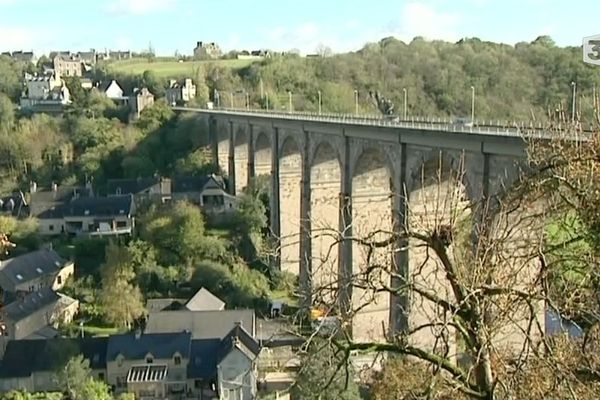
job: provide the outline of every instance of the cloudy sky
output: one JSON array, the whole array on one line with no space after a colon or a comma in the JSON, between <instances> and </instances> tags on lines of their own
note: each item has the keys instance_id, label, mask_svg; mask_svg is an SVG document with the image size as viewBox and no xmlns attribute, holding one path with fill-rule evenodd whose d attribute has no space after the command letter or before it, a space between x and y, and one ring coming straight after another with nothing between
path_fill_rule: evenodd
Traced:
<instances>
[{"instance_id":1,"label":"cloudy sky","mask_svg":"<svg viewBox=\"0 0 600 400\"><path fill-rule=\"evenodd\" d=\"M581 44L582 37L600 33L600 2L596 0L383 0L374 1L354 0L94 0L0 0L0 50L33 50L40 54L52 50L123 49L142 50L152 46L159 55L172 55L175 51L190 55L196 41L216 41L226 50L268 48L276 50L298 49L304 53L311 53L321 44L339 52L358 49L365 43L393 35L408 42L415 36L454 41L466 36L511 44L521 41L530 41L543 34L549 35L561 46Z\"/></svg>"}]
</instances>

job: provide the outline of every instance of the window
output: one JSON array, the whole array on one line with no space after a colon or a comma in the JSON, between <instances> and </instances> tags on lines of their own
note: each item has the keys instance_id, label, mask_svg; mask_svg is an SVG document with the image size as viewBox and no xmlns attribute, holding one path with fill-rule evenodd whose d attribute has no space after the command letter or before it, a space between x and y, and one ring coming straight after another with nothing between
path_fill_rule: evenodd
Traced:
<instances>
[{"instance_id":1,"label":"window","mask_svg":"<svg viewBox=\"0 0 600 400\"><path fill-rule=\"evenodd\" d=\"M98 375L98 379L101 381L104 381L105 379L105 374L102 372L101 371Z\"/></svg>"},{"instance_id":2,"label":"window","mask_svg":"<svg viewBox=\"0 0 600 400\"><path fill-rule=\"evenodd\" d=\"M49 225L48 229L50 230L48 231L54 231L54 225Z\"/></svg>"},{"instance_id":3,"label":"window","mask_svg":"<svg viewBox=\"0 0 600 400\"><path fill-rule=\"evenodd\" d=\"M153 358L151 356L147 356L149 357L146 357L146 363L151 364L153 363Z\"/></svg>"},{"instance_id":4,"label":"window","mask_svg":"<svg viewBox=\"0 0 600 400\"><path fill-rule=\"evenodd\" d=\"M60 285L62 284L62 277L63 276L59 275L57 277L57 284Z\"/></svg>"},{"instance_id":5,"label":"window","mask_svg":"<svg viewBox=\"0 0 600 400\"><path fill-rule=\"evenodd\" d=\"M125 221L117 221L116 224L117 228L123 228L127 226L127 222Z\"/></svg>"},{"instance_id":6,"label":"window","mask_svg":"<svg viewBox=\"0 0 600 400\"><path fill-rule=\"evenodd\" d=\"M116 194L119 195L123 194L122 193L122 190L119 186L116 190Z\"/></svg>"},{"instance_id":7,"label":"window","mask_svg":"<svg viewBox=\"0 0 600 400\"><path fill-rule=\"evenodd\" d=\"M42 269L38 267L37 269L36 267L36 270L38 274L42 274L43 272L43 270Z\"/></svg>"},{"instance_id":8,"label":"window","mask_svg":"<svg viewBox=\"0 0 600 400\"><path fill-rule=\"evenodd\" d=\"M23 276L20 274L16 274L17 281L18 280L23 280Z\"/></svg>"},{"instance_id":9,"label":"window","mask_svg":"<svg viewBox=\"0 0 600 400\"><path fill-rule=\"evenodd\" d=\"M175 356L174 359L174 365L180 365L181 363L181 357L179 356Z\"/></svg>"}]
</instances>

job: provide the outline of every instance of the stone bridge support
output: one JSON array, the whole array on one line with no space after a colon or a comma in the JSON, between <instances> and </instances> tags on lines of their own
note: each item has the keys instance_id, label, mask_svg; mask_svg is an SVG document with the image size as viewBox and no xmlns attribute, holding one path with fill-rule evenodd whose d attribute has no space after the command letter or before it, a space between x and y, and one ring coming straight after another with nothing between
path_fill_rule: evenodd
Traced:
<instances>
[{"instance_id":1,"label":"stone bridge support","mask_svg":"<svg viewBox=\"0 0 600 400\"><path fill-rule=\"evenodd\" d=\"M359 238L377 242L387 240L393 232L403 232L407 228L419 232L430 232L439 226L461 220L467 221L463 235L471 236L480 216L459 212L469 201L483 198L502 189L503 183L515 179L515 159L524 155L522 139L446 132L430 132L389 127L375 127L250 116L239 117L214 115L213 152L219 165L229 176L230 186L237 195L256 176L270 175L271 195L271 231L279 241L278 254L280 269L300 276L302 286L310 296L305 299L305 306L336 302L342 313L357 308L361 309L353 318L352 333L356 341L379 340L393 333L431 321L444 321L448 316L417 296L398 296L384 292L373 295L372 291L350 287L350 279L366 287L370 284L395 288L405 280L432 288L442 297L451 296L440 267L423 247L413 247L414 241L398 237L397 242L372 249L358 243ZM435 342L435 332L425 329L419 337L418 344L442 351ZM385 271L367 273L367 265L385 265Z\"/></svg>"}]
</instances>

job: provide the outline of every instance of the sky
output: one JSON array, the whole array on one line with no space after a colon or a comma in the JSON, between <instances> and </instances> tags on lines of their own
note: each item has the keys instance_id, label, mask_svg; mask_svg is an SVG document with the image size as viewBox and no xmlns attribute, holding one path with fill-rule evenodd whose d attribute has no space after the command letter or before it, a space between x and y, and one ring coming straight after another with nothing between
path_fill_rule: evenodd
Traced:
<instances>
[{"instance_id":1,"label":"sky","mask_svg":"<svg viewBox=\"0 0 600 400\"><path fill-rule=\"evenodd\" d=\"M600 2L595 0L370 0L76 0L0 0L0 51L32 50L41 55L53 50L76 51L94 49L130 50L139 51L152 47L158 55L191 54L197 41L217 42L224 51L248 49L299 50L304 54L314 52L319 46L328 46L335 52L358 50L366 43L392 35L408 43L415 36L452 41L467 37L477 37L483 40L513 44L522 41L531 41L541 35L550 35L559 46L579 46L583 37L600 33Z\"/></svg>"}]
</instances>

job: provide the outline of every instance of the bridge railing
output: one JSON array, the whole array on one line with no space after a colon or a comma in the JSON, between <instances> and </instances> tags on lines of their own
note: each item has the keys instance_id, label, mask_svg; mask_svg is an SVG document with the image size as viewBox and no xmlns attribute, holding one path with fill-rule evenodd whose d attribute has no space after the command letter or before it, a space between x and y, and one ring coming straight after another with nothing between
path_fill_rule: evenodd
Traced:
<instances>
[{"instance_id":1,"label":"bridge railing","mask_svg":"<svg viewBox=\"0 0 600 400\"><path fill-rule=\"evenodd\" d=\"M455 133L490 134L505 136L525 136L531 138L549 138L548 129L539 122L536 124L511 121L474 120L472 124L458 123L454 120L448 118L430 117L412 117L404 119L396 116L389 117L372 114L343 114L308 112L295 112L259 109L239 108L226 108L206 109L182 107L172 107L176 110L211 113L218 113L242 116L256 116L275 117L281 119L336 123L341 124L400 128L411 129L445 131ZM580 127L579 132L587 132Z\"/></svg>"}]
</instances>

